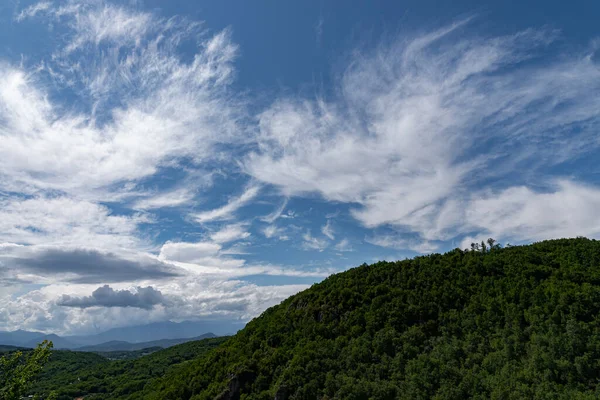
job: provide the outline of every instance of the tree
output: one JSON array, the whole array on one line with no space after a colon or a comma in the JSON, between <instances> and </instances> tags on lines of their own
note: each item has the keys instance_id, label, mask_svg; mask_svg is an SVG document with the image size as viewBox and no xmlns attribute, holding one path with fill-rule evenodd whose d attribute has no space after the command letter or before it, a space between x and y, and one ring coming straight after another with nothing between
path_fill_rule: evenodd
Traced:
<instances>
[{"instance_id":1,"label":"tree","mask_svg":"<svg viewBox=\"0 0 600 400\"><path fill-rule=\"evenodd\" d=\"M496 249L500 248L500 246L496 241L496 240L492 238L488 238L487 241L490 250Z\"/></svg>"},{"instance_id":2,"label":"tree","mask_svg":"<svg viewBox=\"0 0 600 400\"><path fill-rule=\"evenodd\" d=\"M49 358L51 350L53 346L52 342L46 340L41 343L33 350L26 353L19 351L0 357L0 400L17 400L22 397L35 376L39 373Z\"/></svg>"}]
</instances>

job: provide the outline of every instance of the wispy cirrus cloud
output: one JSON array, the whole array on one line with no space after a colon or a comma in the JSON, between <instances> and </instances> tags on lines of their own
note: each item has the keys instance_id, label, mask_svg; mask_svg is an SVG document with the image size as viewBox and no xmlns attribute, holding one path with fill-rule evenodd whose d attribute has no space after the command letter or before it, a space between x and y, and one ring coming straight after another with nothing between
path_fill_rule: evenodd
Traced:
<instances>
[{"instance_id":1,"label":"wispy cirrus cloud","mask_svg":"<svg viewBox=\"0 0 600 400\"><path fill-rule=\"evenodd\" d=\"M331 219L328 219L326 223L321 229L322 234L329 238L330 240L334 240L335 239L334 230L331 224Z\"/></svg>"},{"instance_id":2,"label":"wispy cirrus cloud","mask_svg":"<svg viewBox=\"0 0 600 400\"><path fill-rule=\"evenodd\" d=\"M216 144L229 141L236 131L235 126L241 108L233 106L237 101L226 92L233 75L233 64L238 48L231 42L229 31L224 31L211 36L204 34L198 24L181 19L166 20L145 12L97 1L68 4L58 8L44 3L30 13L37 18L42 11L51 18L61 18L71 33L56 50L56 56L29 67L0 64L0 137L6 145L0 151L0 171L3 187L25 185L35 190L56 190L82 195L100 187L108 191L119 183L136 181L157 174L163 167L172 167L181 161L199 163L211 157ZM191 63L183 62L178 55L178 44L185 39L197 40L198 50ZM80 100L69 105L61 103L50 88L68 88L76 93Z\"/></svg>"},{"instance_id":3,"label":"wispy cirrus cloud","mask_svg":"<svg viewBox=\"0 0 600 400\"><path fill-rule=\"evenodd\" d=\"M262 229L262 232L265 237L269 239L273 238L277 238L279 240L286 241L290 239L290 237L284 232L286 232L285 228L279 227L275 225L268 225L268 226Z\"/></svg>"},{"instance_id":4,"label":"wispy cirrus cloud","mask_svg":"<svg viewBox=\"0 0 600 400\"><path fill-rule=\"evenodd\" d=\"M306 250L316 250L320 252L324 251L329 245L328 241L326 239L314 237L309 230L302 237L303 241L302 244L302 248Z\"/></svg>"},{"instance_id":5,"label":"wispy cirrus cloud","mask_svg":"<svg viewBox=\"0 0 600 400\"><path fill-rule=\"evenodd\" d=\"M482 205L477 199L492 187L525 186L534 181L554 179L546 174L548 168L587 154L599 146L596 133L599 120L600 69L586 53L548 59L543 50L554 45L558 32L533 29L502 37L474 38L464 35L467 19L434 32L399 41L356 56L339 80L335 98L304 99L297 97L281 97L260 115L259 149L245 159L245 170L258 180L277 186L286 196L301 196L318 192L325 200L356 204L351 215L368 229L390 224L424 240L447 240L465 234L471 227L458 217L462 212ZM558 232L553 229L533 228L548 226L543 218L527 218L533 225L520 232L533 232L528 238L551 237ZM535 190L524 191L528 204L536 199ZM501 234L521 236L514 227ZM492 215L501 215L501 210L489 210ZM486 202L487 207L505 204ZM576 188L575 180L568 188ZM589 187L594 193L600 189Z\"/></svg>"},{"instance_id":6,"label":"wispy cirrus cloud","mask_svg":"<svg viewBox=\"0 0 600 400\"><path fill-rule=\"evenodd\" d=\"M15 18L16 21L19 22L23 21L24 19L34 17L36 14L44 12L48 10L52 7L52 3L48 1L41 1L43 2L36 3L22 10Z\"/></svg>"},{"instance_id":7,"label":"wispy cirrus cloud","mask_svg":"<svg viewBox=\"0 0 600 400\"><path fill-rule=\"evenodd\" d=\"M191 215L191 218L200 223L204 223L214 221L226 220L231 219L236 211L247 204L257 196L260 190L260 186L256 185L249 185L239 197L231 198L228 203L221 207L211 210L195 213Z\"/></svg>"},{"instance_id":8,"label":"wispy cirrus cloud","mask_svg":"<svg viewBox=\"0 0 600 400\"><path fill-rule=\"evenodd\" d=\"M260 216L260 220L268 223L271 224L273 223L282 216L285 209L288 203L288 199L286 198L273 212L265 216L261 217Z\"/></svg>"},{"instance_id":9,"label":"wispy cirrus cloud","mask_svg":"<svg viewBox=\"0 0 600 400\"><path fill-rule=\"evenodd\" d=\"M210 234L210 239L217 243L227 243L244 239L247 239L251 234L247 230L247 225L242 223L237 223L224 226L219 230Z\"/></svg>"},{"instance_id":10,"label":"wispy cirrus cloud","mask_svg":"<svg viewBox=\"0 0 600 400\"><path fill-rule=\"evenodd\" d=\"M196 195L195 191L191 190L188 188L180 188L167 192L160 192L154 195L146 195L140 200L135 202L132 206L133 209L140 210L149 210L163 208L175 207L183 205L189 205Z\"/></svg>"},{"instance_id":11,"label":"wispy cirrus cloud","mask_svg":"<svg viewBox=\"0 0 600 400\"><path fill-rule=\"evenodd\" d=\"M353 248L350 242L347 238L345 238L341 240L333 247L338 251L341 252L349 252L353 251Z\"/></svg>"},{"instance_id":12,"label":"wispy cirrus cloud","mask_svg":"<svg viewBox=\"0 0 600 400\"><path fill-rule=\"evenodd\" d=\"M403 250L410 250L422 254L434 252L438 250L439 246L435 243L417 238L406 237L406 235L399 232L395 234L374 235L374 236L365 238L366 242L377 246L394 249Z\"/></svg>"}]
</instances>

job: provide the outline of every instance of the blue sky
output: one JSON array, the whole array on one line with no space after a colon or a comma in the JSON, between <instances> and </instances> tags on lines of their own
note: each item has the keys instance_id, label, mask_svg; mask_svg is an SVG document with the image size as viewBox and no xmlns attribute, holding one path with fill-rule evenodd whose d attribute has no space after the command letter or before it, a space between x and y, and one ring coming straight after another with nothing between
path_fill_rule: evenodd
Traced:
<instances>
[{"instance_id":1,"label":"blue sky","mask_svg":"<svg viewBox=\"0 0 600 400\"><path fill-rule=\"evenodd\" d=\"M247 320L324 277L360 264L468 247L472 241L494 237L502 243L523 243L557 237L600 236L599 128L600 124L600 6L595 2L512 2L354 1L253 2L241 1L144 1L114 2L90 1L3 1L0 10L0 329L44 330L62 334L94 332L120 326L167 320Z\"/></svg>"}]
</instances>

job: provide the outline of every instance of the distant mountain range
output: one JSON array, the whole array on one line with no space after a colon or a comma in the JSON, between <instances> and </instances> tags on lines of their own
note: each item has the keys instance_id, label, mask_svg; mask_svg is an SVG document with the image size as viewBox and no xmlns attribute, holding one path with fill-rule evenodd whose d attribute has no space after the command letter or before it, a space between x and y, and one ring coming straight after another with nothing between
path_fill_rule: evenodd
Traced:
<instances>
[{"instance_id":1,"label":"distant mountain range","mask_svg":"<svg viewBox=\"0 0 600 400\"><path fill-rule=\"evenodd\" d=\"M168 347L188 341L236 333L245 324L235 321L186 321L179 323L167 321L143 325L111 329L105 332L92 335L66 336L62 337L55 334L49 334L19 330L11 332L0 331L0 345L16 346L33 348L43 340L52 340L55 349L75 349L85 351L130 351L150 347Z\"/></svg>"},{"instance_id":2,"label":"distant mountain range","mask_svg":"<svg viewBox=\"0 0 600 400\"><path fill-rule=\"evenodd\" d=\"M132 343L124 341L112 341L90 346L86 346L75 349L79 351L96 352L128 351L135 351L155 347L166 348L191 341L193 341L216 337L213 333L208 333L197 337L173 339L164 339L146 342L136 343Z\"/></svg>"}]
</instances>

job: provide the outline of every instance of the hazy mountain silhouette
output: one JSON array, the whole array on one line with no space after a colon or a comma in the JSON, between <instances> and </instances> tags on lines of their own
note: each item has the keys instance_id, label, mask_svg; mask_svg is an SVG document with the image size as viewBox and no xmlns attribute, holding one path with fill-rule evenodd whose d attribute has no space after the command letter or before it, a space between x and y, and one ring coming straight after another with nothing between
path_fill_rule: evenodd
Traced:
<instances>
[{"instance_id":1,"label":"hazy mountain silhouette","mask_svg":"<svg viewBox=\"0 0 600 400\"><path fill-rule=\"evenodd\" d=\"M178 340L202 337L207 334L213 335L207 337L229 335L234 334L243 327L245 323L235 320L207 320L203 321L184 321L179 323L168 321L135 326L116 328L97 334L89 335L63 336L20 330L10 332L0 331L0 345L7 345L27 347L34 347L43 340L51 340L57 349L76 349L87 346L95 346L111 342L125 342L129 345L165 340ZM152 347L152 344L145 347Z\"/></svg>"}]
</instances>

